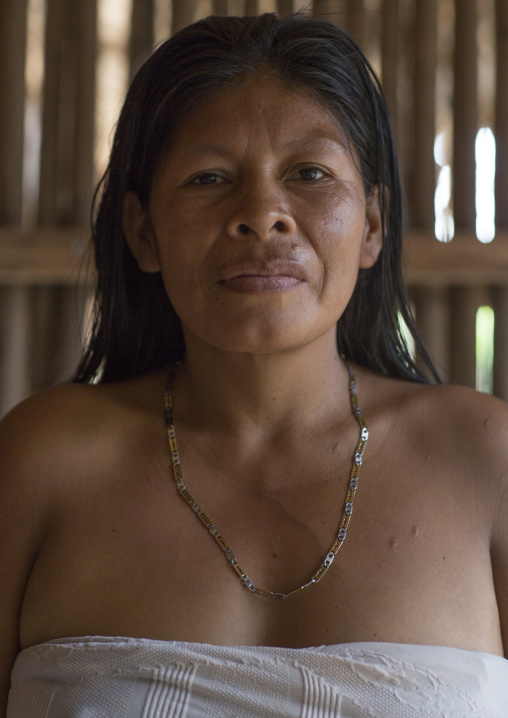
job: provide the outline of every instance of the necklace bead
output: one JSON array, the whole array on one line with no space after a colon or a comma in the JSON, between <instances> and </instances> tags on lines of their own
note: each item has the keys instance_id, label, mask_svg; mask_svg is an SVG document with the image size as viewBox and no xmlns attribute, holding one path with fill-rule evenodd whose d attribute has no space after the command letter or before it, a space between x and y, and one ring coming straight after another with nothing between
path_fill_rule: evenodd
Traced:
<instances>
[{"instance_id":1,"label":"necklace bead","mask_svg":"<svg viewBox=\"0 0 508 718\"><path fill-rule=\"evenodd\" d=\"M337 536L317 569L308 582L285 594L278 592L267 591L256 586L239 565L237 560L231 548L221 534L191 495L184 484L183 479L175 429L173 422L172 397L172 388L177 368L171 370L168 380L165 396L165 416L175 482L178 492L208 530L222 550L227 560L247 590L263 597L279 600L284 600L302 590L320 581L332 564L338 552L346 539L347 531L353 511L353 505L358 483L358 478L365 448L369 433L357 401L355 379L352 367L349 362L345 361L349 379L348 384L351 410L360 427L360 436L354 454L352 467L344 504L344 509Z\"/></svg>"}]
</instances>

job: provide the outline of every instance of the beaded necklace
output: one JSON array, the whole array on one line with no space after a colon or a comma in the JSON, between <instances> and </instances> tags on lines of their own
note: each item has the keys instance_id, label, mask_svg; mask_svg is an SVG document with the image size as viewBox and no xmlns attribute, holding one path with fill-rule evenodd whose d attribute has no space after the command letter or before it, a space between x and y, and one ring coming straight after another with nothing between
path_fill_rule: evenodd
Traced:
<instances>
[{"instance_id":1,"label":"beaded necklace","mask_svg":"<svg viewBox=\"0 0 508 718\"><path fill-rule=\"evenodd\" d=\"M267 598L283 600L313 584L319 582L328 570L345 540L352 513L362 459L369 433L358 404L354 374L351 365L345 361L349 377L348 387L352 414L356 419L360 428L360 437L355 450L350 477L345 499L344 509L337 536L316 571L307 582L286 594L264 590L254 584L240 566L231 548L222 535L193 498L184 484L183 479L175 429L173 422L172 401L172 390L176 369L171 370L165 395L165 414L175 482L179 493L205 526L223 551L229 564L247 589L251 592Z\"/></svg>"}]
</instances>

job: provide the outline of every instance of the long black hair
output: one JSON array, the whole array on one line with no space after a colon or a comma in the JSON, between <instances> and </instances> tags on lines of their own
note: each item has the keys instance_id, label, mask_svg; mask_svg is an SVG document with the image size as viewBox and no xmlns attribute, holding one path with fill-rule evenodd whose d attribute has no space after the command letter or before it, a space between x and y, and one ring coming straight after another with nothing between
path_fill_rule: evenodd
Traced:
<instances>
[{"instance_id":1,"label":"long black hair","mask_svg":"<svg viewBox=\"0 0 508 718\"><path fill-rule=\"evenodd\" d=\"M127 191L134 191L147 209L155 168L187 114L211 95L261 71L295 88L312 94L332 110L359 159L366 194L378 185L383 227L383 249L374 267L360 270L354 293L337 326L338 350L352 361L385 375L426 382L407 345L402 327L405 322L421 358L435 379L439 378L419 338L403 284L401 265L402 229L400 181L389 116L379 81L361 50L345 32L332 23L297 14L280 20L273 13L254 17L211 17L190 25L159 46L138 72L129 90L118 123L110 159L95 196L92 227L97 275L97 288L90 337L75 375L75 382L116 381L140 375L181 359L185 351L182 327L166 293L160 274L141 272L125 241L122 225L124 199Z\"/></svg>"}]
</instances>

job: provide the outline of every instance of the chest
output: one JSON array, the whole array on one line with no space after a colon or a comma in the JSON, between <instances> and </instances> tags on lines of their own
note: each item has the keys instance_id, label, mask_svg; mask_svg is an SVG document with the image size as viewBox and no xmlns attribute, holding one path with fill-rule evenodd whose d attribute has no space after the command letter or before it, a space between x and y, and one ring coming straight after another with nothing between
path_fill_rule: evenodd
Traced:
<instances>
[{"instance_id":1,"label":"chest","mask_svg":"<svg viewBox=\"0 0 508 718\"><path fill-rule=\"evenodd\" d=\"M63 635L123 635L224 644L312 645L364 640L460 645L494 651L499 632L488 552L474 495L457 494L456 485L424 462L380 450L363 464L345 541L321 580L283 601L265 598L247 591L218 543L177 491L168 464L156 470L153 465L121 466L122 481L102 482L101 491L87 490L53 522L26 591L21 632L27 644ZM267 491L257 483L241 484L207 466L206 482L197 462L189 463L189 489L232 550L240 566L258 588L287 593L307 582L325 560L343 519L351 462L350 451L339 451L310 461L305 451L298 462L286 465L296 481L279 480Z\"/></svg>"}]
</instances>

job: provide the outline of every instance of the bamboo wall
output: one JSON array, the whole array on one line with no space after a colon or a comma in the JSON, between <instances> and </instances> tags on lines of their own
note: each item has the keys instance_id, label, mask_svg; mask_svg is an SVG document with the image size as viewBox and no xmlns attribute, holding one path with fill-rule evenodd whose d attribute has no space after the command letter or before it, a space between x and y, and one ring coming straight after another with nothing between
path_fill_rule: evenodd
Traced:
<instances>
[{"instance_id":1,"label":"bamboo wall","mask_svg":"<svg viewBox=\"0 0 508 718\"><path fill-rule=\"evenodd\" d=\"M125 50L130 75L137 68L163 33L178 29L206 14L254 14L271 10L283 15L302 9L340 24L354 36L381 75L392 114L407 194L407 272L417 320L431 352L446 379L475 386L475 315L480 304L490 304L495 311L494 393L508 400L508 0L221 0L130 0L125 20L128 28ZM98 174L97 147L105 139L99 135L96 110L100 57L100 17L116 0L4 0L0 4L0 175L0 414L28 394L70 376L77 360L91 288L89 282L76 283L85 252L90 201ZM496 239L484 246L475 237L475 137L480 124L488 124L494 129L497 144L496 199ZM438 167L433 156L436 132L447 129L453 186L454 240L446 245L434 237L434 197ZM34 8L44 15L40 142L28 142L29 121L34 122L27 71L27 39ZM35 187L30 169L34 165L39 169Z\"/></svg>"}]
</instances>

